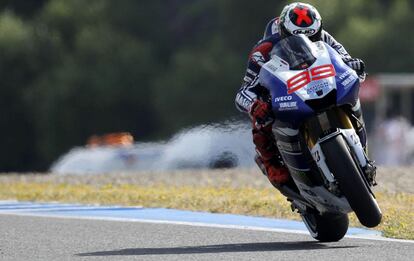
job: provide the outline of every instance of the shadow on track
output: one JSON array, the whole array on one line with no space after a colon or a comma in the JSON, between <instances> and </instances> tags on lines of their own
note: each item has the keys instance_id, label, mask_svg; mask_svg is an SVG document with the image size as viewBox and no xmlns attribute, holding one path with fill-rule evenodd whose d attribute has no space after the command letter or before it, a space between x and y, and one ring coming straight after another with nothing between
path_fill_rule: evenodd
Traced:
<instances>
[{"instance_id":1,"label":"shadow on track","mask_svg":"<svg viewBox=\"0 0 414 261\"><path fill-rule=\"evenodd\" d=\"M157 255L190 254L220 253L243 252L285 251L309 250L324 249L352 248L355 248L359 246L331 246L317 242L307 241L301 242L271 242L255 243L233 244L216 245L196 246L177 247L165 248L136 248L124 249L109 251L105 251L77 254L77 256L117 256L138 255L136 256L145 255Z\"/></svg>"}]
</instances>

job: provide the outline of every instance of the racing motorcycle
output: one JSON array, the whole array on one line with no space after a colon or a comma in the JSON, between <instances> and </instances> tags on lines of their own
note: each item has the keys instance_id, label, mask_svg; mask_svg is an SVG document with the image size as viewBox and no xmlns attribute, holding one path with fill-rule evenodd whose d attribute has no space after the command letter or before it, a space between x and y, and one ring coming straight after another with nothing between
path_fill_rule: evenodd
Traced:
<instances>
[{"instance_id":1,"label":"racing motorcycle","mask_svg":"<svg viewBox=\"0 0 414 261\"><path fill-rule=\"evenodd\" d=\"M263 65L259 75L259 81L269 92L269 97L276 120L272 127L283 162L290 172L294 185L275 185L291 202L293 210L298 212L313 238L324 242L337 241L343 238L347 231L349 223L348 214L353 211L362 225L369 227L375 227L381 222L382 214L371 188L375 185L375 167L368 158L356 131L358 124L362 124L350 111L354 108L360 106L358 96L360 84L360 79L354 70L347 66L336 51L322 41L312 42L304 35L286 37L278 42L270 53L271 59Z\"/></svg>"}]
</instances>

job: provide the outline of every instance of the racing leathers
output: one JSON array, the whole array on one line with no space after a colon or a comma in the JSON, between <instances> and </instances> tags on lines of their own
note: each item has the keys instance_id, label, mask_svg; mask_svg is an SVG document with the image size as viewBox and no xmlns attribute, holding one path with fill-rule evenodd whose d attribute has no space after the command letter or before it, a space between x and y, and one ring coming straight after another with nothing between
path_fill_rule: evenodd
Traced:
<instances>
[{"instance_id":1,"label":"racing leathers","mask_svg":"<svg viewBox=\"0 0 414 261\"><path fill-rule=\"evenodd\" d=\"M278 31L278 19L276 18L269 22L266 28L264 38L255 45L249 56L247 69L243 79L243 83L236 96L235 102L236 106L240 111L248 113L253 122L253 141L256 147L257 156L256 162L264 173L269 179L271 183L281 184L289 181L289 175L287 170L284 165L277 147L275 138L272 132L272 123L275 122L271 112L270 103L270 96L266 88L260 85L259 80L259 73L261 68L270 58L270 53L273 47L280 39L280 35ZM356 71L360 77L365 77L365 66L362 60L350 56L344 47L327 32L322 30L320 40L324 42L336 50L346 64ZM358 135L364 148L366 147L366 134L359 100L349 111ZM270 112L264 112L267 108ZM268 109L265 104L269 104Z\"/></svg>"}]
</instances>

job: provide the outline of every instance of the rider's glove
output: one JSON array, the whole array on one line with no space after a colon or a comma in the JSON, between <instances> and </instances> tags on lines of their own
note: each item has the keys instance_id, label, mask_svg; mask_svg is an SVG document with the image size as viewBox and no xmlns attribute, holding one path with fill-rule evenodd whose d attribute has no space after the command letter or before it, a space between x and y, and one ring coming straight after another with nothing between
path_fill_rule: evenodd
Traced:
<instances>
[{"instance_id":1,"label":"rider's glove","mask_svg":"<svg viewBox=\"0 0 414 261\"><path fill-rule=\"evenodd\" d=\"M250 109L249 114L253 121L253 125L254 123L256 127L262 127L267 126L275 121L272 112L271 107L268 103L258 99L252 104Z\"/></svg>"},{"instance_id":2,"label":"rider's glove","mask_svg":"<svg viewBox=\"0 0 414 261\"><path fill-rule=\"evenodd\" d=\"M344 60L345 63L354 70L355 70L358 76L364 75L365 73L365 65L363 61L361 59L357 58L352 58Z\"/></svg>"}]
</instances>

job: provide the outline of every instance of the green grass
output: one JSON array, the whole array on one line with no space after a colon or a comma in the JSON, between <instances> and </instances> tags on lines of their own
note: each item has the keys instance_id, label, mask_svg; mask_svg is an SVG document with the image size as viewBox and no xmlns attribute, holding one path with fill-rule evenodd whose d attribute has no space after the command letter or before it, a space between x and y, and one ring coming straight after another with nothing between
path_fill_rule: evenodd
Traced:
<instances>
[{"instance_id":1,"label":"green grass","mask_svg":"<svg viewBox=\"0 0 414 261\"><path fill-rule=\"evenodd\" d=\"M291 212L290 205L282 195L274 189L270 188L259 189L255 188L238 188L227 186L203 186L199 187L191 186L174 186L159 184L144 186L123 184L115 185L110 184L97 186L97 185L33 182L4 182L0 184L0 200L11 199L34 201L48 201L94 203L109 205L136 205L148 207L159 207L212 212L217 213L228 213L291 219L299 220L299 214ZM384 214L383 223L375 229L382 231L384 236L393 238L414 239L414 195L402 193L397 194L385 193L376 193L379 204ZM360 226L354 215L351 215L351 226Z\"/></svg>"}]
</instances>

